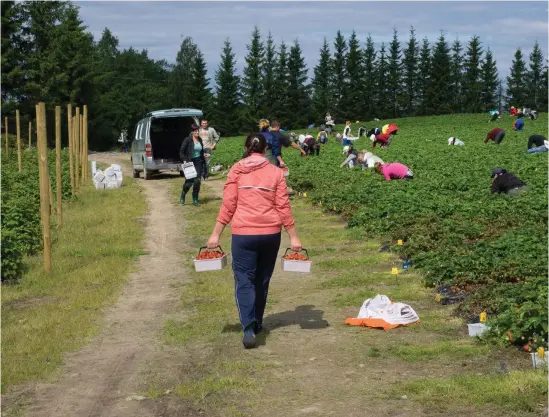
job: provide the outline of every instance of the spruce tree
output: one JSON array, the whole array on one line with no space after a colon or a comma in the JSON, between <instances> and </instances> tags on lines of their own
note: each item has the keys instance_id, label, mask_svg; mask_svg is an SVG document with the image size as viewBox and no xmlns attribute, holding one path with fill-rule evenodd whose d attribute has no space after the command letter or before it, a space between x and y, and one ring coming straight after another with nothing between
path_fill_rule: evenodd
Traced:
<instances>
[{"instance_id":1,"label":"spruce tree","mask_svg":"<svg viewBox=\"0 0 549 417\"><path fill-rule=\"evenodd\" d=\"M315 120L324 120L325 113L329 110L331 101L331 85L330 81L331 69L330 50L326 38L324 38L324 42L322 47L320 50L320 56L318 64L314 69L314 77L312 82L313 90L313 104Z\"/></svg>"},{"instance_id":2,"label":"spruce tree","mask_svg":"<svg viewBox=\"0 0 549 417\"><path fill-rule=\"evenodd\" d=\"M422 44L419 61L419 73L417 90L418 92L418 103L419 115L426 115L428 107L429 107L427 89L428 91L431 69L431 51L428 39L424 37Z\"/></svg>"},{"instance_id":3,"label":"spruce tree","mask_svg":"<svg viewBox=\"0 0 549 417\"><path fill-rule=\"evenodd\" d=\"M462 102L463 98L462 94L463 72L463 61L462 46L460 41L457 38L452 45L451 68L451 83L449 87L452 93L452 111L456 113L463 111Z\"/></svg>"},{"instance_id":4,"label":"spruce tree","mask_svg":"<svg viewBox=\"0 0 549 417\"><path fill-rule=\"evenodd\" d=\"M292 128L302 127L308 125L310 109L309 94L308 87L306 84L308 71L300 46L296 38L290 50L288 61L288 108L292 115L291 120L287 127Z\"/></svg>"},{"instance_id":5,"label":"spruce tree","mask_svg":"<svg viewBox=\"0 0 549 417\"><path fill-rule=\"evenodd\" d=\"M499 83L496 62L493 58L493 55L490 49L488 48L485 54L485 58L481 68L482 92L482 97L483 111L488 111L498 108L498 101L497 92Z\"/></svg>"},{"instance_id":6,"label":"spruce tree","mask_svg":"<svg viewBox=\"0 0 549 417\"><path fill-rule=\"evenodd\" d=\"M515 53L510 70L510 74L507 78L507 99L509 107L513 106L518 107L523 107L528 100L527 81L526 77L527 75L526 66L521 49L519 47Z\"/></svg>"},{"instance_id":7,"label":"spruce tree","mask_svg":"<svg viewBox=\"0 0 549 417\"><path fill-rule=\"evenodd\" d=\"M401 82L402 76L402 69L401 56L400 43L398 40L396 28L393 31L393 38L389 46L389 57L388 68L387 87L391 109L390 113L392 117L398 117L400 114L400 108L403 103Z\"/></svg>"},{"instance_id":8,"label":"spruce tree","mask_svg":"<svg viewBox=\"0 0 549 417\"><path fill-rule=\"evenodd\" d=\"M240 80L236 73L236 61L229 38L224 43L224 47L221 56L221 61L215 75L217 85L216 90L216 100L214 113L214 117L217 129L224 135L235 135L240 133L241 121L241 114L240 93L239 88Z\"/></svg>"},{"instance_id":9,"label":"spruce tree","mask_svg":"<svg viewBox=\"0 0 549 417\"><path fill-rule=\"evenodd\" d=\"M481 78L482 54L483 52L481 46L480 40L478 36L473 36L468 44L466 54L464 65L465 72L463 80L464 99L465 111L469 113L474 113L482 111L482 82Z\"/></svg>"},{"instance_id":10,"label":"spruce tree","mask_svg":"<svg viewBox=\"0 0 549 417\"><path fill-rule=\"evenodd\" d=\"M536 41L532 52L530 55L529 70L527 74L527 81L528 101L524 104L533 108L538 108L541 104L541 96L543 96L543 88L548 88L546 83L544 87L542 83L543 71L543 55L541 50L537 41Z\"/></svg>"},{"instance_id":11,"label":"spruce tree","mask_svg":"<svg viewBox=\"0 0 549 417\"><path fill-rule=\"evenodd\" d=\"M332 76L333 94L333 101L331 104L331 115L336 119L340 119L346 117L342 107L344 98L346 93L347 82L346 81L348 76L347 73L346 64L347 46L344 38L340 31L338 30L334 44L334 54L332 62L332 66L333 72Z\"/></svg>"},{"instance_id":12,"label":"spruce tree","mask_svg":"<svg viewBox=\"0 0 549 417\"><path fill-rule=\"evenodd\" d=\"M263 94L261 100L262 119L264 117L270 118L272 113L274 104L276 100L275 89L275 77L276 57L276 53L274 41L270 32L269 33L266 45L265 59L263 67L262 86L263 84Z\"/></svg>"},{"instance_id":13,"label":"spruce tree","mask_svg":"<svg viewBox=\"0 0 549 417\"><path fill-rule=\"evenodd\" d=\"M362 105L362 112L366 119L370 119L376 116L376 86L377 82L376 53L374 43L370 35L369 35L366 40L365 48L363 52L364 64L363 89L362 87L363 96L361 101Z\"/></svg>"},{"instance_id":14,"label":"spruce tree","mask_svg":"<svg viewBox=\"0 0 549 417\"><path fill-rule=\"evenodd\" d=\"M259 28L256 26L253 31L251 43L247 47L248 53L245 59L246 65L243 72L242 83L241 87L244 101L252 118L257 119L259 115L261 97L263 93L262 86L262 74L265 55L264 46L261 40Z\"/></svg>"},{"instance_id":15,"label":"spruce tree","mask_svg":"<svg viewBox=\"0 0 549 417\"><path fill-rule=\"evenodd\" d=\"M428 114L447 114L451 112L452 93L448 87L451 80L451 73L450 50L443 34L442 33L434 47L431 63L431 69L428 90Z\"/></svg>"},{"instance_id":16,"label":"spruce tree","mask_svg":"<svg viewBox=\"0 0 549 417\"><path fill-rule=\"evenodd\" d=\"M390 98L387 81L388 65L386 55L385 43L383 42L381 45L379 53L379 62L377 70L376 100L377 102L376 107L379 114L377 118L388 118L392 108L392 103L390 103Z\"/></svg>"},{"instance_id":17,"label":"spruce tree","mask_svg":"<svg viewBox=\"0 0 549 417\"><path fill-rule=\"evenodd\" d=\"M541 85L541 89L540 96L539 100L540 104L539 108L536 110L547 112L548 110L548 87L549 83L548 74L548 66L546 65L543 72L542 71Z\"/></svg>"},{"instance_id":18,"label":"spruce tree","mask_svg":"<svg viewBox=\"0 0 549 417\"><path fill-rule=\"evenodd\" d=\"M13 1L3 1L0 8L1 14L1 58L2 80L1 99L3 104L2 109L3 114L9 113L16 108L16 101L19 101L24 78L24 70L23 66L25 53L22 41L22 28L23 20L21 4L17 4Z\"/></svg>"},{"instance_id":19,"label":"spruce tree","mask_svg":"<svg viewBox=\"0 0 549 417\"><path fill-rule=\"evenodd\" d=\"M192 70L192 75L194 83L192 87L191 94L192 99L190 105L198 109L202 110L205 115L210 114L213 108L213 96L209 84L210 80L207 76L207 65L202 52L198 49Z\"/></svg>"},{"instance_id":20,"label":"spruce tree","mask_svg":"<svg viewBox=\"0 0 549 417\"><path fill-rule=\"evenodd\" d=\"M288 57L287 48L283 40L280 45L278 56L278 61L275 68L275 94L276 100L273 106L273 112L272 119L277 119L282 125L286 126L291 120L292 115L289 109L288 100L288 81L289 77L288 70Z\"/></svg>"},{"instance_id":21,"label":"spruce tree","mask_svg":"<svg viewBox=\"0 0 549 417\"><path fill-rule=\"evenodd\" d=\"M362 91L363 83L362 79L363 75L363 66L360 45L355 32L354 29L348 41L348 51L345 57L347 77L344 96L342 103L342 109L345 115L345 118L354 120L362 118L359 106L363 93Z\"/></svg>"},{"instance_id":22,"label":"spruce tree","mask_svg":"<svg viewBox=\"0 0 549 417\"><path fill-rule=\"evenodd\" d=\"M171 72L170 79L173 86L173 95L174 105L181 108L190 106L193 100L194 86L194 71L195 63L198 53L198 47L191 37L185 37L182 41L178 52L176 56L176 61Z\"/></svg>"},{"instance_id":23,"label":"spruce tree","mask_svg":"<svg viewBox=\"0 0 549 417\"><path fill-rule=\"evenodd\" d=\"M414 116L416 111L417 92L419 73L418 75L419 51L419 47L415 35L415 31L413 27L410 30L410 37L405 50L404 49L403 70L403 84L404 106L406 116Z\"/></svg>"}]
</instances>

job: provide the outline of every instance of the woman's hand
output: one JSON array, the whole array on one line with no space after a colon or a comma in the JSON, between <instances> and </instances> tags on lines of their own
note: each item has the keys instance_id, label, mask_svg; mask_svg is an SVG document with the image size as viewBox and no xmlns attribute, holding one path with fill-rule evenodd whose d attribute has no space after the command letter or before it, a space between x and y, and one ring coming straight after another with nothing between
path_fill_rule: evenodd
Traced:
<instances>
[{"instance_id":1,"label":"woman's hand","mask_svg":"<svg viewBox=\"0 0 549 417\"><path fill-rule=\"evenodd\" d=\"M300 252L302 249L302 244L299 238L300 237L294 236L296 237L292 237L290 243L291 249L296 252Z\"/></svg>"},{"instance_id":2,"label":"woman's hand","mask_svg":"<svg viewBox=\"0 0 549 417\"><path fill-rule=\"evenodd\" d=\"M208 249L214 249L218 247L219 245L219 240L220 236L218 234L212 233L212 234L208 240L207 245Z\"/></svg>"}]
</instances>

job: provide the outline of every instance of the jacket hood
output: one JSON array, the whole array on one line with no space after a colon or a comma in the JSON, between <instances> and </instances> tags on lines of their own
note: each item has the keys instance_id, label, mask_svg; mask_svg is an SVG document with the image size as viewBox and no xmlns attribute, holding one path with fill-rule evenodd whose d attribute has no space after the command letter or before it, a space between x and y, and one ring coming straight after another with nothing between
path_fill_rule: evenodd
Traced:
<instances>
[{"instance_id":1,"label":"jacket hood","mask_svg":"<svg viewBox=\"0 0 549 417\"><path fill-rule=\"evenodd\" d=\"M243 159L236 165L235 169L236 173L241 174L246 174L257 170L269 164L269 161L263 154L254 153L251 155Z\"/></svg>"}]
</instances>

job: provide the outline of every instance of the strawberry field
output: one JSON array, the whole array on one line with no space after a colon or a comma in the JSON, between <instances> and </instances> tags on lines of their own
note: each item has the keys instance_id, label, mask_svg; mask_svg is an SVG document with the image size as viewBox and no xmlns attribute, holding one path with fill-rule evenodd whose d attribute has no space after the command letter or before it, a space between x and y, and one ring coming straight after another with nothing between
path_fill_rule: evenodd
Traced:
<instances>
[{"instance_id":1,"label":"strawberry field","mask_svg":"<svg viewBox=\"0 0 549 417\"><path fill-rule=\"evenodd\" d=\"M526 120L523 133L511 130L514 119L505 115L497 122L488 124L488 116L476 114L409 118L365 123L367 129L393 122L401 129L387 149L375 148L374 153L386 162L401 161L415 172L413 181L386 181L372 170L338 168L344 158L341 145L333 139L321 149L320 157L303 158L293 149L283 150L283 156L290 169L289 183L295 190L306 192L312 203L330 212L344 216L350 227L363 228L366 237L395 242L402 238L404 246L391 246L400 256L409 258L424 277L426 285L437 289L446 285L453 295L460 295L462 301L457 311L468 320L482 311L487 311L492 340L524 346L528 350L547 343L547 224L548 174L547 153L526 154L527 139L532 133L547 136L547 114L542 114L537 121ZM501 167L515 174L527 184L530 190L518 197L492 194L490 174L493 167ZM213 162L229 166L242 157L243 137L223 139L214 153ZM487 132L496 126L506 128L506 137L500 146L483 143ZM466 146L447 146L447 139L452 136L462 139ZM371 148L370 139L361 139L354 144L356 149ZM308 132L316 135L316 128L295 133ZM353 134L359 126L353 123Z\"/></svg>"}]
</instances>

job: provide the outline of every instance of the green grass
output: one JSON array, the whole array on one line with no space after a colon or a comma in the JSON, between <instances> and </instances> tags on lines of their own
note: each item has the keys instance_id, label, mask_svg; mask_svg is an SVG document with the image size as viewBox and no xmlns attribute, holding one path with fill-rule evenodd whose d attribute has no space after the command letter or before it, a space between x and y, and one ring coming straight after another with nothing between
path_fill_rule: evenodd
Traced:
<instances>
[{"instance_id":1,"label":"green grass","mask_svg":"<svg viewBox=\"0 0 549 417\"><path fill-rule=\"evenodd\" d=\"M444 378L427 378L399 384L393 392L397 395L405 391L408 397L419 402L426 407L438 411L444 411L454 404L479 406L486 405L493 405L505 411L505 415L511 415L522 416L535 411L546 405L547 385L547 374L542 372L528 371L514 371L507 375L499 374L480 375L474 374L467 374Z\"/></svg>"},{"instance_id":2,"label":"green grass","mask_svg":"<svg viewBox=\"0 0 549 417\"><path fill-rule=\"evenodd\" d=\"M120 189L100 191L93 189L91 185L84 187L76 198L63 206L63 229L53 232L52 259L52 269L50 274L43 273L41 254L27 259L29 269L19 284L2 285L2 389L5 390L11 386L52 376L63 360L65 353L77 350L97 332L105 305L115 300L136 258L143 253L142 239L144 227L141 217L145 213L146 205L136 181L127 177Z\"/></svg>"}]
</instances>

